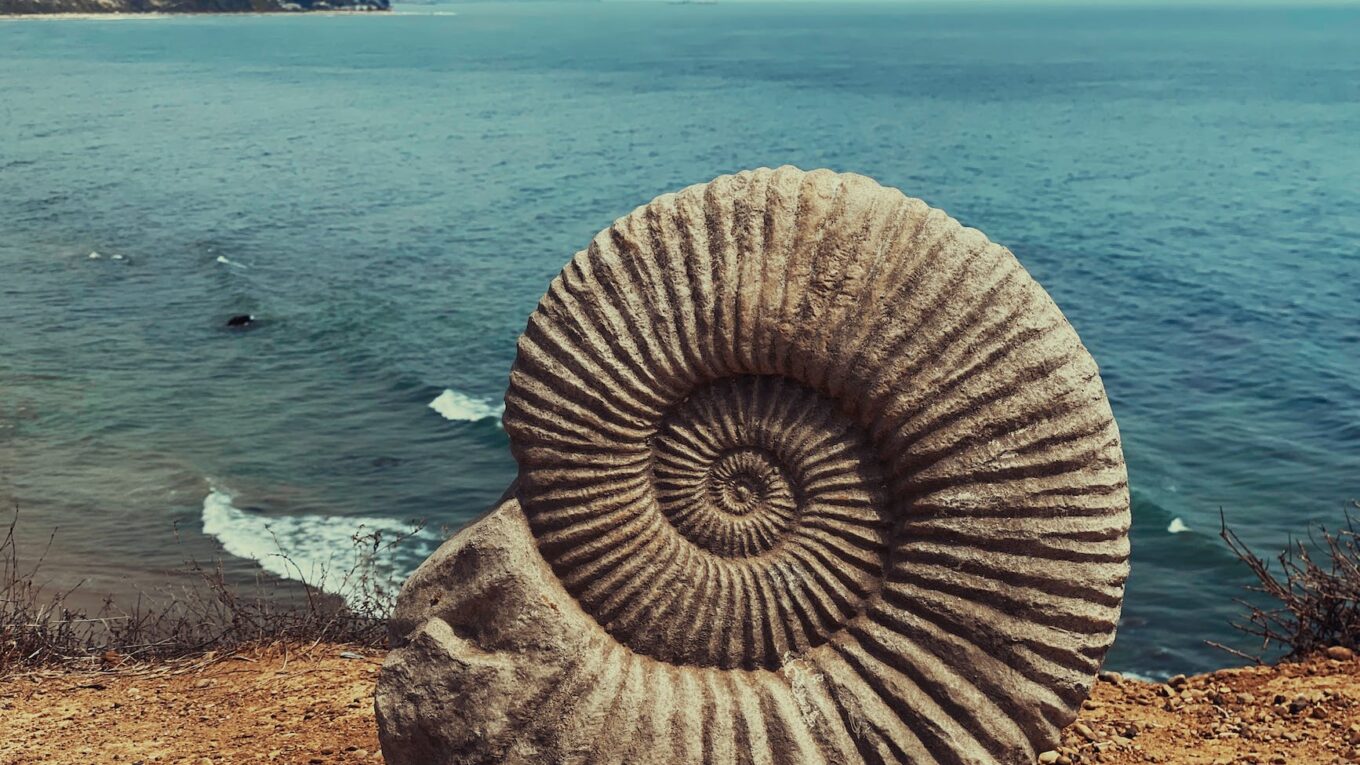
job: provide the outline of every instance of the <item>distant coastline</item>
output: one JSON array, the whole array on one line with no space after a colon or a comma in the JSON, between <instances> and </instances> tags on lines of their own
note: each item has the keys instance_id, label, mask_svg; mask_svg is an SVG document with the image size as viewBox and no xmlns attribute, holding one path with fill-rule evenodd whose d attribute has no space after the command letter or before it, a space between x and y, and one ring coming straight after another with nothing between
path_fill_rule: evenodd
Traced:
<instances>
[{"instance_id":1,"label":"distant coastline","mask_svg":"<svg viewBox=\"0 0 1360 765\"><path fill-rule=\"evenodd\" d=\"M223 14L387 12L391 10L390 0L0 0L0 17L43 18L68 18L145 17L192 14Z\"/></svg>"}]
</instances>

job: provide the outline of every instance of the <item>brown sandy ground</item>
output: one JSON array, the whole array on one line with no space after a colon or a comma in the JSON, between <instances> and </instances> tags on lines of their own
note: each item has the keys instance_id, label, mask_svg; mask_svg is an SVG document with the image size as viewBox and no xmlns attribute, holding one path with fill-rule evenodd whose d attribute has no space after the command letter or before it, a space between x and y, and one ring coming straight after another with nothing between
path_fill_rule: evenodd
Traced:
<instances>
[{"instance_id":1,"label":"brown sandy ground","mask_svg":"<svg viewBox=\"0 0 1360 765\"><path fill-rule=\"evenodd\" d=\"M1104 672L1076 722L1063 733L1063 747L1040 758L1041 763L1171 763L1177 765L1234 765L1238 763L1308 765L1360 762L1360 663L1346 649L1328 649L1344 660L1321 656L1299 663L1222 670L1208 675L1172 677L1165 685L1127 680Z\"/></svg>"},{"instance_id":2,"label":"brown sandy ground","mask_svg":"<svg viewBox=\"0 0 1360 765\"><path fill-rule=\"evenodd\" d=\"M376 734L372 694L383 655L370 650L323 644L309 647L269 647L228 657L213 657L142 667L121 667L95 671L51 671L0 679L0 765L55 763L66 765L158 763L193 765L230 765L261 762L297 764L381 763Z\"/></svg>"},{"instance_id":3,"label":"brown sandy ground","mask_svg":"<svg viewBox=\"0 0 1360 765\"><path fill-rule=\"evenodd\" d=\"M151 666L56 671L19 675L0 680L0 765L120 763L208 765L263 762L308 764L379 763L371 696L382 654L344 646L323 644L300 648L270 647L228 657L209 657ZM1360 661L1319 657L1303 663L1233 669L1156 685L1103 674L1078 722L1065 731L1063 747L1042 757L1040 762L1125 764L1150 762L1192 765L1266 764L1317 765L1360 762Z\"/></svg>"}]
</instances>

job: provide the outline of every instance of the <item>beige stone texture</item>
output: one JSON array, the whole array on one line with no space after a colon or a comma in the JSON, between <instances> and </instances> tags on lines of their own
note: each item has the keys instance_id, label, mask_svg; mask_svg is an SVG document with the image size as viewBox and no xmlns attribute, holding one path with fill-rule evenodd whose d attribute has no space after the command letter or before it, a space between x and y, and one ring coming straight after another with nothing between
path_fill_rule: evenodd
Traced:
<instances>
[{"instance_id":1,"label":"beige stone texture","mask_svg":"<svg viewBox=\"0 0 1360 765\"><path fill-rule=\"evenodd\" d=\"M1113 639L1128 569L1129 497L1120 441L1095 363L1051 299L1006 249L923 203L861 176L786 168L745 172L657 198L604 230L554 280L519 341L503 418L520 475L499 506L445 544L404 587L376 702L385 756L396 765L471 763L1033 763L1075 716Z\"/></svg>"}]
</instances>

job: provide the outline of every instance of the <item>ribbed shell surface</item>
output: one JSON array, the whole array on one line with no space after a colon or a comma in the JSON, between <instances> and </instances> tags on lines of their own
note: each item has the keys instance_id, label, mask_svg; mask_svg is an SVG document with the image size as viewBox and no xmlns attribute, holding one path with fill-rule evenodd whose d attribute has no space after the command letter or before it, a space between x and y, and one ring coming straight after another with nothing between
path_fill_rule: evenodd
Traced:
<instances>
[{"instance_id":1,"label":"ribbed shell surface","mask_svg":"<svg viewBox=\"0 0 1360 765\"><path fill-rule=\"evenodd\" d=\"M521 471L515 495L545 559L570 596L619 644L600 661L661 663L645 673L668 677L656 703L698 711L668 713L668 726L721 717L750 696L763 731L745 736L754 760L783 761L780 748L823 715L849 752L871 762L1029 762L1073 718L1113 638L1127 572L1128 493L1120 440L1095 364L1055 304L1007 250L922 202L860 176L783 168L745 172L657 198L600 233L554 280L519 341L503 421ZM815 692L800 692L798 678L819 677ZM838 762L836 752L797 757Z\"/></svg>"}]
</instances>

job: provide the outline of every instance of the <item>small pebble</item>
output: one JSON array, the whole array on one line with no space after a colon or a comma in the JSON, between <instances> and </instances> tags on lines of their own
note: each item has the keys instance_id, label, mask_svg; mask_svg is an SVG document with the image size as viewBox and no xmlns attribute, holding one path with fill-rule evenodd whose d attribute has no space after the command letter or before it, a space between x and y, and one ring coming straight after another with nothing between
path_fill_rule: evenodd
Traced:
<instances>
[{"instance_id":1,"label":"small pebble","mask_svg":"<svg viewBox=\"0 0 1360 765\"><path fill-rule=\"evenodd\" d=\"M1332 646L1326 649L1326 655L1331 659L1339 661L1349 661L1354 659L1354 652L1349 648L1342 646Z\"/></svg>"}]
</instances>

